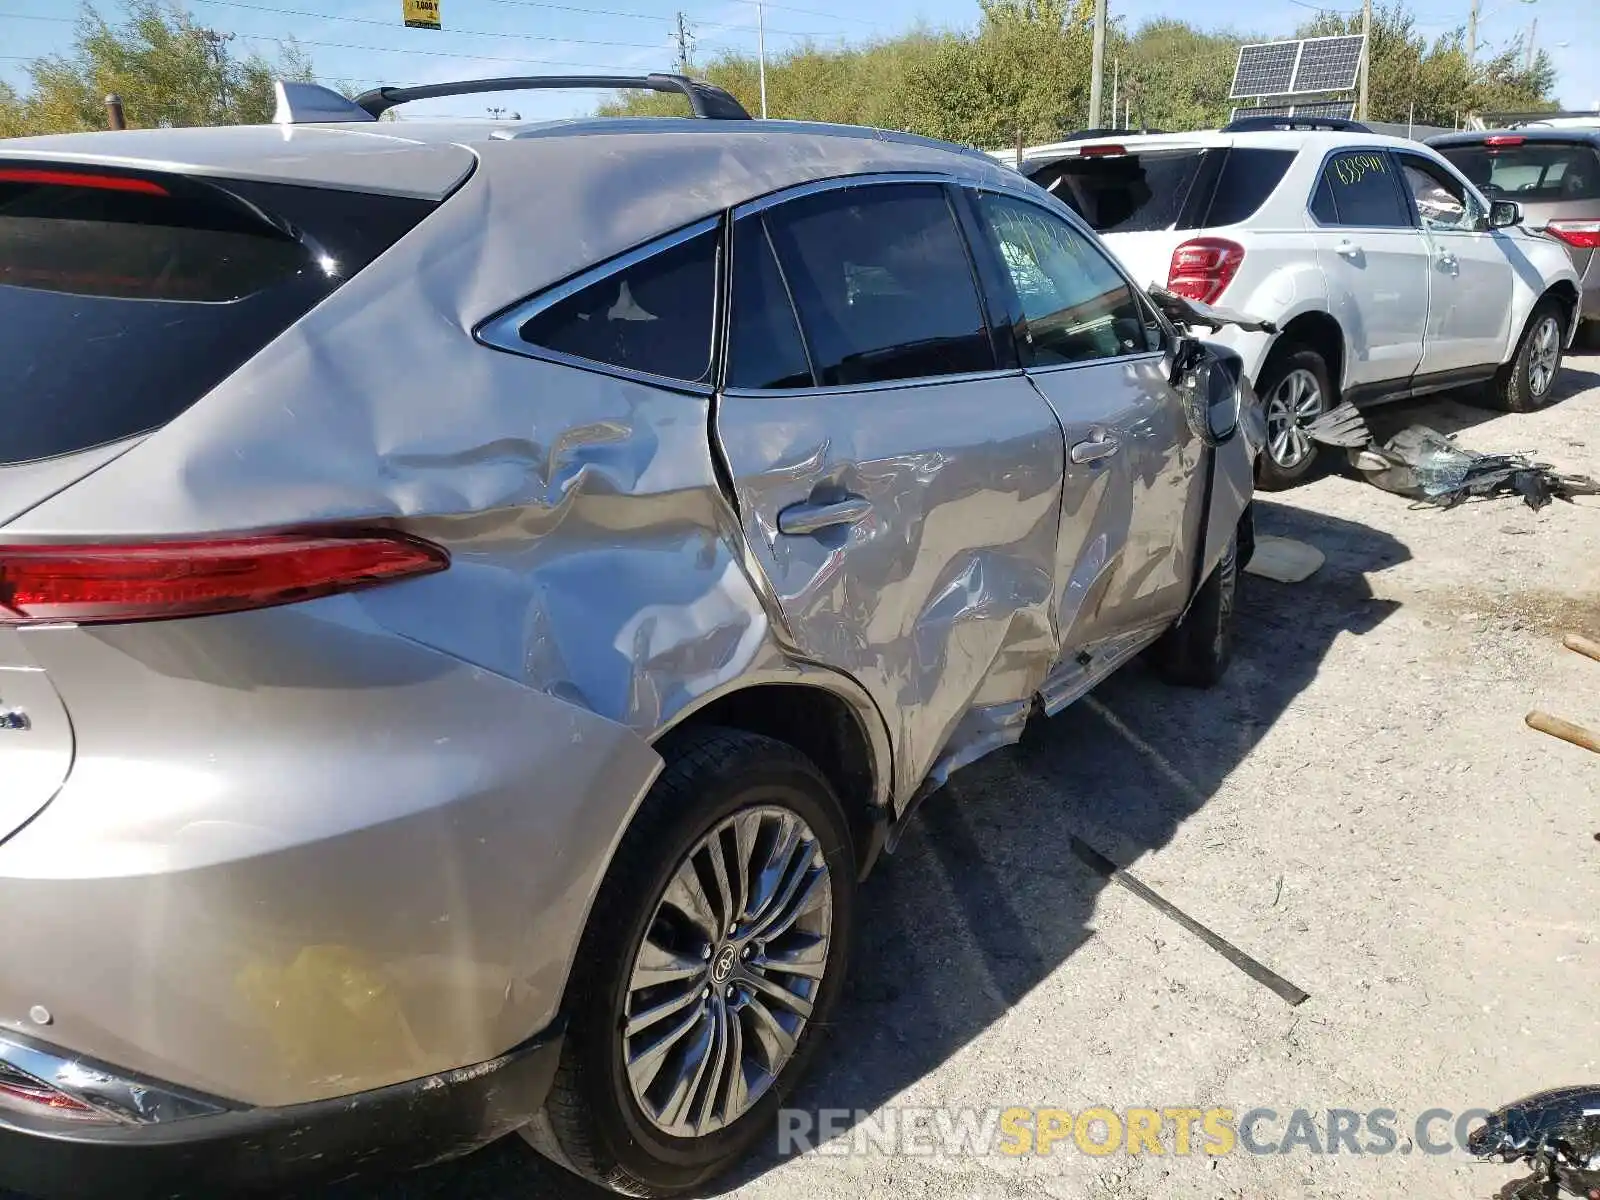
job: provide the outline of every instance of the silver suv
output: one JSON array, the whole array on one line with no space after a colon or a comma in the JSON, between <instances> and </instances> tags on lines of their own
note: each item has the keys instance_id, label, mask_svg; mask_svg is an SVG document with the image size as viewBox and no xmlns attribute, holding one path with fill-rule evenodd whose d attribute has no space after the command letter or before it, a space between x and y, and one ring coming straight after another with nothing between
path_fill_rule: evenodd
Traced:
<instances>
[{"instance_id":1,"label":"silver suv","mask_svg":"<svg viewBox=\"0 0 1600 1200\"><path fill-rule=\"evenodd\" d=\"M1223 672L1262 422L1233 357L1179 330L1060 202L978 152L884 131L751 120L726 93L674 76L597 82L686 92L695 118L499 125L374 121L388 107L425 96L598 81L498 80L342 96L281 84L278 126L94 133L0 143L0 884L0 1186L70 1196L210 1193L377 1161L406 1166L449 1157L516 1129L570 1170L636 1195L699 1187L768 1130L838 1001L861 879L948 772L1016 739L1031 711L1055 712L1142 651L1176 682L1209 685Z\"/></svg>"}]
</instances>

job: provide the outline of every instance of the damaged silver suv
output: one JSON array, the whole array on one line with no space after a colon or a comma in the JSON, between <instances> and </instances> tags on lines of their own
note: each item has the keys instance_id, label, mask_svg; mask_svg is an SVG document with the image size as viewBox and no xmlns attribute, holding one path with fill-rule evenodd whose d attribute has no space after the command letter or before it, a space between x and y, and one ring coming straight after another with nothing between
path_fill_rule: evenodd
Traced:
<instances>
[{"instance_id":1,"label":"damaged silver suv","mask_svg":"<svg viewBox=\"0 0 1600 1200\"><path fill-rule=\"evenodd\" d=\"M375 1161L415 1166L518 1130L568 1169L633 1195L700 1187L760 1138L813 1053L840 993L861 878L949 771L1017 738L1031 710L1057 711L1142 651L1178 683L1212 684L1225 667L1261 419L1233 358L1189 334L1208 313L1139 292L1085 226L1048 194L975 151L881 131L753 120L727 94L679 78L498 80L342 96L282 85L277 127L107 132L0 142L0 827L0 1186L65 1197L212 1194ZM682 91L694 118L525 124L375 123L388 107L427 96L576 83Z\"/></svg>"}]
</instances>

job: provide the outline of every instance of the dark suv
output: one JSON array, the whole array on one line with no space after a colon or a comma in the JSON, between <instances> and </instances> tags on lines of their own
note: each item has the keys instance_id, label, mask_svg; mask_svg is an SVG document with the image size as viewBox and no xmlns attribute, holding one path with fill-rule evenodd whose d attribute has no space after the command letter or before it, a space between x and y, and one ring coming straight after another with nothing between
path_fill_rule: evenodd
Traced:
<instances>
[{"instance_id":1,"label":"dark suv","mask_svg":"<svg viewBox=\"0 0 1600 1200\"><path fill-rule=\"evenodd\" d=\"M1522 206L1527 227L1548 233L1566 246L1585 285L1579 338L1589 348L1600 348L1600 261L1594 252L1600 248L1600 128L1534 128L1439 135L1428 142L1492 200L1513 200Z\"/></svg>"}]
</instances>

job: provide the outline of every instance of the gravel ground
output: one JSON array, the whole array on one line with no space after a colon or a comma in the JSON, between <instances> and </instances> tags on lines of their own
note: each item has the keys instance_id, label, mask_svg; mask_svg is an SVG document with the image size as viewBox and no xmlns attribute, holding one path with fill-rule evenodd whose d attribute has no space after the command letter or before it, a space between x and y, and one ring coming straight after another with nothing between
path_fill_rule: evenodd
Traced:
<instances>
[{"instance_id":1,"label":"gravel ground","mask_svg":"<svg viewBox=\"0 0 1600 1200\"><path fill-rule=\"evenodd\" d=\"M1533 512L1510 500L1447 512L1418 510L1355 479L1333 476L1261 502L1260 530L1313 543L1328 561L1302 585L1244 580L1236 663L1222 687L1207 693L1168 689L1134 667L1055 720L1037 722L1020 746L969 768L927 806L899 850L867 887L850 992L825 1058L796 1105L873 1112L886 1106L1085 1107L1272 1107L1282 1116L1256 1127L1259 1141L1282 1141L1291 1110L1349 1110L1394 1109L1397 1153L1176 1154L1088 1156L1066 1139L1049 1155L769 1153L725 1186L724 1194L756 1200L859 1196L1002 1197L1489 1197L1517 1172L1454 1155L1410 1153L1415 1118L1429 1109L1489 1108L1557 1083L1600 1082L1600 843L1600 758L1524 728L1531 707L1600 726L1600 666L1560 648L1568 628L1600 635L1600 500ZM1463 433L1469 447L1531 450L1562 468L1600 476L1600 356L1568 360L1560 404L1535 416L1498 416L1449 400L1381 412L1384 429L1416 420ZM600 1195L537 1163L517 1140L411 1177L315 1192L316 1200L499 1200ZM1088 869L1068 846L1076 835L1311 996L1294 1008L1145 900Z\"/></svg>"}]
</instances>

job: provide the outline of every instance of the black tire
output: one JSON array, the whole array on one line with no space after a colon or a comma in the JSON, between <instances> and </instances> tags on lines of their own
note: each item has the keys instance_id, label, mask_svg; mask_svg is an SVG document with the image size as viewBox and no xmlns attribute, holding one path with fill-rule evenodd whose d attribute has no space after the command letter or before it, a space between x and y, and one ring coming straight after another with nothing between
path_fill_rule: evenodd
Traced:
<instances>
[{"instance_id":1,"label":"black tire","mask_svg":"<svg viewBox=\"0 0 1600 1200\"><path fill-rule=\"evenodd\" d=\"M735 1165L776 1122L777 1112L812 1060L839 996L848 958L857 873L847 819L827 780L810 760L786 743L741 731L713 728L686 731L661 748L667 763L624 838L599 893L580 944L567 993L567 1031L555 1080L544 1110L523 1133L528 1142L559 1165L602 1186L632 1196L665 1197L697 1189ZM833 912L823 975L793 1053L763 1097L733 1122L701 1137L675 1137L655 1126L633 1095L626 1072L620 1027L634 959L666 889L682 862L721 821L755 805L782 807L801 817L812 830L829 866Z\"/></svg>"},{"instance_id":2,"label":"black tire","mask_svg":"<svg viewBox=\"0 0 1600 1200\"><path fill-rule=\"evenodd\" d=\"M1550 403L1553 397L1555 380L1559 373L1566 329L1563 305L1547 296L1536 305L1526 324L1514 356L1496 375L1489 388L1489 396L1495 406L1507 412L1524 413L1540 410ZM1537 387L1533 375L1534 360L1540 340L1552 319L1555 327L1554 365L1542 390Z\"/></svg>"},{"instance_id":3,"label":"black tire","mask_svg":"<svg viewBox=\"0 0 1600 1200\"><path fill-rule=\"evenodd\" d=\"M1154 648L1154 665L1167 681L1180 686L1210 688L1222 679L1231 660L1238 575L1238 535L1230 543L1222 558L1203 584L1184 618L1164 633Z\"/></svg>"},{"instance_id":4,"label":"black tire","mask_svg":"<svg viewBox=\"0 0 1600 1200\"><path fill-rule=\"evenodd\" d=\"M1273 451L1273 404L1275 394L1288 378L1297 371L1307 372L1315 379L1321 399L1318 416L1331 410L1338 405L1327 364L1320 353L1307 346L1291 343L1276 348L1263 369L1256 387L1264 412L1268 414L1268 443L1263 449L1257 462L1257 489L1268 492L1287 490L1306 480L1316 468L1319 456L1319 447L1313 442L1304 457L1292 462L1279 462Z\"/></svg>"}]
</instances>

